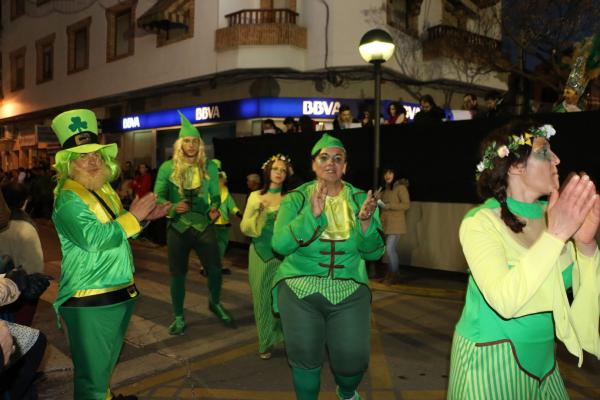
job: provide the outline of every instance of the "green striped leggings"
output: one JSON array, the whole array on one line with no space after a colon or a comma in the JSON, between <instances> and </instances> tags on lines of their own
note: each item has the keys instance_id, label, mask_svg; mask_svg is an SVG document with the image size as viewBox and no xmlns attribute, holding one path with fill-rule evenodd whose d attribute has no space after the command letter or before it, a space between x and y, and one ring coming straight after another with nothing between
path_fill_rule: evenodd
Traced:
<instances>
[{"instance_id":1,"label":"green striped leggings","mask_svg":"<svg viewBox=\"0 0 600 400\"><path fill-rule=\"evenodd\" d=\"M560 400L569 398L557 365L550 375L546 377L541 381L525 373L518 365L509 342L504 342L494 345L477 347L475 343L459 335L455 332L453 340L448 392L447 399L454 400Z\"/></svg>"}]
</instances>

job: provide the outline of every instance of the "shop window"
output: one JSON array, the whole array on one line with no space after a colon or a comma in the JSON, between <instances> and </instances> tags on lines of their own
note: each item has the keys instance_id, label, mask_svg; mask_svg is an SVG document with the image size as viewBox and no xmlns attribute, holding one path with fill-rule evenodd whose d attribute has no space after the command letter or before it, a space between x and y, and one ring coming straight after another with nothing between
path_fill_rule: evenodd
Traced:
<instances>
[{"instance_id":1,"label":"shop window","mask_svg":"<svg viewBox=\"0 0 600 400\"><path fill-rule=\"evenodd\" d=\"M10 57L11 61L11 91L16 91L21 90L25 88L25 64L26 46L12 52Z\"/></svg>"},{"instance_id":2,"label":"shop window","mask_svg":"<svg viewBox=\"0 0 600 400\"><path fill-rule=\"evenodd\" d=\"M55 34L52 34L36 41L36 81L38 84L49 81L53 79L54 55L54 46Z\"/></svg>"},{"instance_id":3,"label":"shop window","mask_svg":"<svg viewBox=\"0 0 600 400\"><path fill-rule=\"evenodd\" d=\"M89 45L90 39L89 34L91 21L91 17L89 17L72 25L67 28L68 42L68 72L69 74L81 71L87 69L89 66Z\"/></svg>"},{"instance_id":4,"label":"shop window","mask_svg":"<svg viewBox=\"0 0 600 400\"><path fill-rule=\"evenodd\" d=\"M167 13L168 17L168 22L165 27L166 28L158 31L157 45L161 46L173 43L193 37L194 29L194 0L183 0L178 2L177 6Z\"/></svg>"},{"instance_id":5,"label":"shop window","mask_svg":"<svg viewBox=\"0 0 600 400\"><path fill-rule=\"evenodd\" d=\"M126 2L128 3L118 5L107 10L106 14L107 18L107 60L108 62L129 56L134 54L135 9L135 2Z\"/></svg>"},{"instance_id":6,"label":"shop window","mask_svg":"<svg viewBox=\"0 0 600 400\"><path fill-rule=\"evenodd\" d=\"M11 20L13 20L25 14L25 4L26 0L10 0L10 12Z\"/></svg>"}]
</instances>

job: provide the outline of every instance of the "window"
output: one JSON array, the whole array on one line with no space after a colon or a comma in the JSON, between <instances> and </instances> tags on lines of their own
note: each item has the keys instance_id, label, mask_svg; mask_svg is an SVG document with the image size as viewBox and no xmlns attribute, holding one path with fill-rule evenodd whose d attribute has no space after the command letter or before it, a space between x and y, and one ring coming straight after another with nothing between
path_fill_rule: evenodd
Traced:
<instances>
[{"instance_id":1,"label":"window","mask_svg":"<svg viewBox=\"0 0 600 400\"><path fill-rule=\"evenodd\" d=\"M125 4L120 4L107 10L106 14L107 18L107 62L122 58L134 54L135 8L135 2L129 2Z\"/></svg>"},{"instance_id":2,"label":"window","mask_svg":"<svg viewBox=\"0 0 600 400\"><path fill-rule=\"evenodd\" d=\"M387 24L395 28L415 36L418 34L418 18L420 11L422 0L388 0L386 6Z\"/></svg>"},{"instance_id":3,"label":"window","mask_svg":"<svg viewBox=\"0 0 600 400\"><path fill-rule=\"evenodd\" d=\"M54 46L55 34L52 34L36 41L36 81L38 84L49 81L53 79L54 53Z\"/></svg>"},{"instance_id":4,"label":"window","mask_svg":"<svg viewBox=\"0 0 600 400\"><path fill-rule=\"evenodd\" d=\"M10 3L10 12L11 20L13 20L25 14L25 1L27 0L11 0Z\"/></svg>"},{"instance_id":5,"label":"window","mask_svg":"<svg viewBox=\"0 0 600 400\"><path fill-rule=\"evenodd\" d=\"M26 46L12 52L10 56L11 64L11 91L17 91L25 88L25 64Z\"/></svg>"},{"instance_id":6,"label":"window","mask_svg":"<svg viewBox=\"0 0 600 400\"><path fill-rule=\"evenodd\" d=\"M161 46L169 44L193 37L194 25L194 0L181 0L173 4L178 5L167 12L169 22L166 29L161 29L158 34L157 41L157 45Z\"/></svg>"},{"instance_id":7,"label":"window","mask_svg":"<svg viewBox=\"0 0 600 400\"><path fill-rule=\"evenodd\" d=\"M69 74L81 71L87 69L89 66L89 30L91 22L91 17L89 17L72 25L67 28L68 42L68 72Z\"/></svg>"}]
</instances>

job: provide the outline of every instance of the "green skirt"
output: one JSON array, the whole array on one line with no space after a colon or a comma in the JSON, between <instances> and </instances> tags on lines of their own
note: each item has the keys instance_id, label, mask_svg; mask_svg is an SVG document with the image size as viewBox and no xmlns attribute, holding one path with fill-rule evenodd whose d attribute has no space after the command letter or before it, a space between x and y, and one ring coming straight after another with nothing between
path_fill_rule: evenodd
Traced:
<instances>
[{"instance_id":1,"label":"green skirt","mask_svg":"<svg viewBox=\"0 0 600 400\"><path fill-rule=\"evenodd\" d=\"M455 332L453 340L448 392L447 396L448 400L503 400L507 399L516 400L561 400L569 398L558 368L558 363L553 370L541 380L523 371L519 366L518 360L516 359L510 342L506 341L497 344L485 346L478 346L473 342L459 335Z\"/></svg>"},{"instance_id":2,"label":"green skirt","mask_svg":"<svg viewBox=\"0 0 600 400\"><path fill-rule=\"evenodd\" d=\"M252 243L249 250L249 281L252 294L254 313L258 332L259 346L259 352L263 353L273 346L283 341L283 334L280 319L275 316L272 311L271 296L271 292L276 271L281 262L278 258L273 258L265 262L257 253Z\"/></svg>"}]
</instances>

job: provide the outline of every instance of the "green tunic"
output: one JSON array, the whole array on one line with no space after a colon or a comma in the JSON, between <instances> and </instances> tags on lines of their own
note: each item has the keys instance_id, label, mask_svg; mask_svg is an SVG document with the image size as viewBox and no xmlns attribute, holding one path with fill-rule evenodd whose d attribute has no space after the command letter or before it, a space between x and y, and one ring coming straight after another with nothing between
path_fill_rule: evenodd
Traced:
<instances>
[{"instance_id":1,"label":"green tunic","mask_svg":"<svg viewBox=\"0 0 600 400\"><path fill-rule=\"evenodd\" d=\"M190 183L187 188L183 190L183 195L181 194L178 186L173 180L173 160L168 160L161 165L158 172L154 189L158 203L171 202L173 206L168 215L169 221L169 226L176 230L177 232L182 233L191 227L199 232L203 232L210 223L210 219L208 213L211 208L219 208L221 203L220 192L218 177L218 167L211 161L206 162L206 170L209 178L201 177L197 184ZM177 203L186 198L191 209L188 212L177 214L175 210Z\"/></svg>"},{"instance_id":2,"label":"green tunic","mask_svg":"<svg viewBox=\"0 0 600 400\"><path fill-rule=\"evenodd\" d=\"M313 216L310 201L311 196L316 186L316 180L302 185L286 195L282 202L275 225L272 245L274 250L285 257L277 272L273 284L273 307L278 312L276 291L278 282L292 278L315 276L336 281L349 280L368 286L368 280L364 260L377 260L383 255L385 248L379 215L377 209L367 230L363 232L358 220L358 214L367 194L344 181L343 192L353 220L349 222L350 236L346 239L327 238L323 235L330 224L334 224L336 220L329 223L325 211L317 219ZM302 292L312 292L305 287ZM305 280L303 286L311 280ZM319 292L314 289L312 293Z\"/></svg>"}]
</instances>

